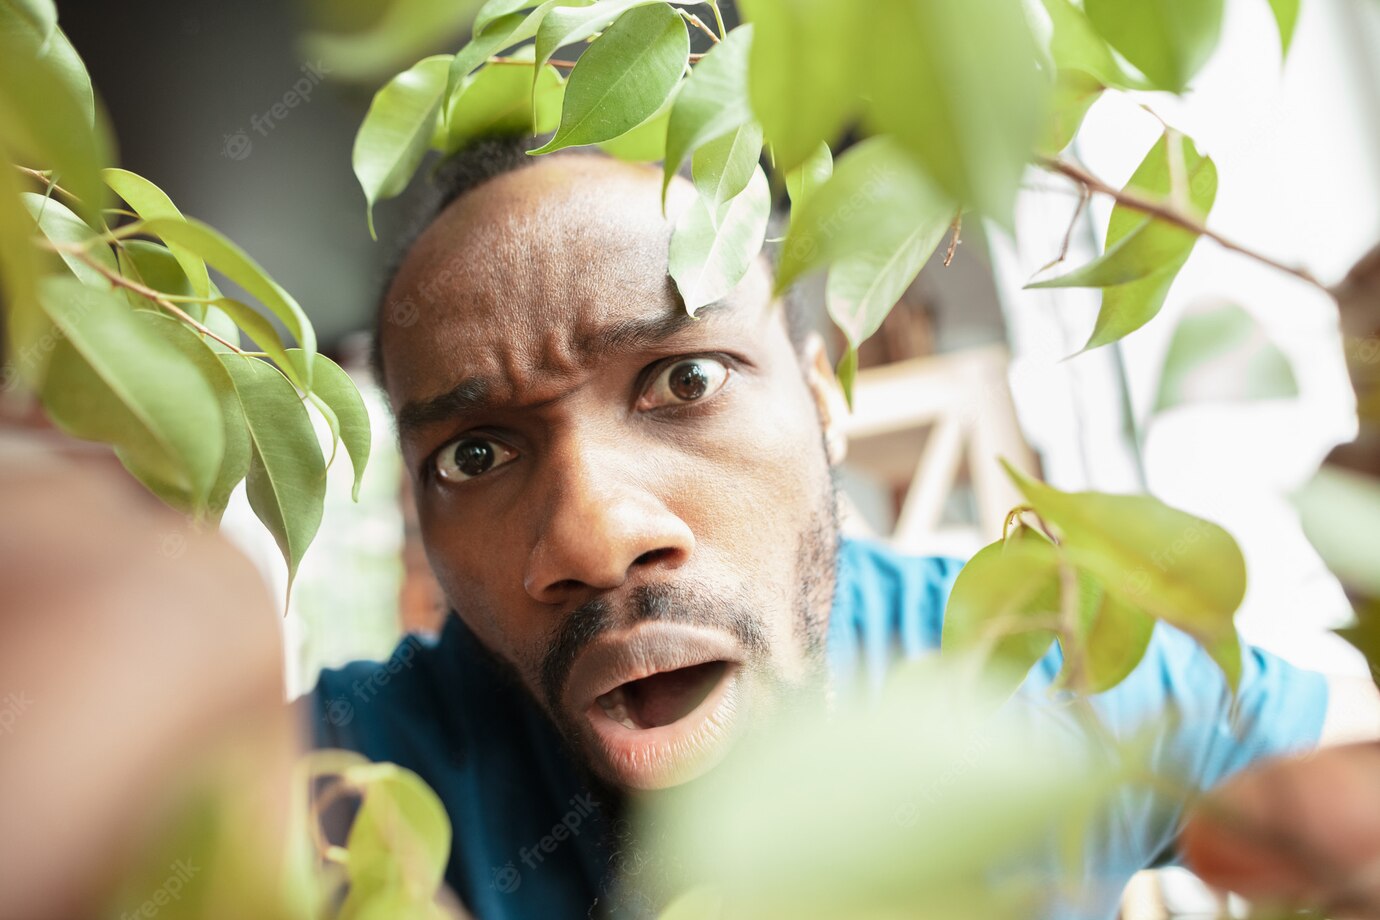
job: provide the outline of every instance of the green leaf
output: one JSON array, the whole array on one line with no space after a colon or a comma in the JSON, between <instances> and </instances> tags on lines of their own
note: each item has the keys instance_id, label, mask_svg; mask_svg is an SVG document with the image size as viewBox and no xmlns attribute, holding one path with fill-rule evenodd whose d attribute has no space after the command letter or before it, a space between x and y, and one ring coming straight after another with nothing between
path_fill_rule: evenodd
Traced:
<instances>
[{"instance_id":1,"label":"green leaf","mask_svg":"<svg viewBox=\"0 0 1380 920\"><path fill-rule=\"evenodd\" d=\"M1374 536L1380 529L1380 481L1329 465L1323 467L1293 499L1306 535L1328 567L1348 588L1372 597L1380 596L1380 543Z\"/></svg>"},{"instance_id":2,"label":"green leaf","mask_svg":"<svg viewBox=\"0 0 1380 920\"><path fill-rule=\"evenodd\" d=\"M463 80L467 76L493 55L533 37L537 32L546 14L557 5L569 7L589 5L594 0L546 0L531 12L526 14L519 12L507 14L481 26L477 23L474 30L474 38L456 53L449 71L446 89L446 99L451 98Z\"/></svg>"},{"instance_id":3,"label":"green leaf","mask_svg":"<svg viewBox=\"0 0 1380 920\"><path fill-rule=\"evenodd\" d=\"M531 66L503 65L484 68L462 87L460 92L451 97L445 122L447 135L442 152L448 155L481 138L499 136L514 136L544 133L553 129L559 120L564 83L558 71L551 66L543 67L536 84L534 113L533 75Z\"/></svg>"},{"instance_id":4,"label":"green leaf","mask_svg":"<svg viewBox=\"0 0 1380 920\"><path fill-rule=\"evenodd\" d=\"M833 0L740 0L738 6L744 21L753 25L754 33L750 52L748 86L752 112L763 128L777 168L787 172L804 162L822 142L832 144L861 106L860 70L867 64L863 45L875 36L878 22L872 8L862 17L854 5Z\"/></svg>"},{"instance_id":5,"label":"green leaf","mask_svg":"<svg viewBox=\"0 0 1380 920\"><path fill-rule=\"evenodd\" d=\"M836 378L843 393L850 411L854 409L853 396L859 364L858 352L855 347L849 346L841 357L835 370Z\"/></svg>"},{"instance_id":6,"label":"green leaf","mask_svg":"<svg viewBox=\"0 0 1380 920\"><path fill-rule=\"evenodd\" d=\"M1119 205L1111 213L1103 256L1084 268L1062 277L1030 286L1037 287L1108 284L1093 332L1084 351L1115 341L1140 328L1160 311L1176 276L1188 258L1197 239L1196 235L1145 215L1139 211ZM1188 198L1193 218L1204 220L1214 204L1217 190L1217 171L1211 160L1200 155L1190 139L1180 136L1182 162L1188 187L1176 196L1172 187L1175 168L1170 161L1169 134L1164 134L1148 154L1126 185L1126 190L1148 200L1175 206L1174 198ZM1130 279L1117 284L1117 278Z\"/></svg>"},{"instance_id":7,"label":"green leaf","mask_svg":"<svg viewBox=\"0 0 1380 920\"><path fill-rule=\"evenodd\" d=\"M139 311L136 315L154 333L185 356L197 369L211 387L217 398L224 435L224 452L220 466L202 506L197 508L196 497L173 494L172 506L201 515L214 522L219 521L237 484L246 477L250 463L251 449L248 430L237 391L229 374L212 349L192 329L176 319L149 311ZM145 481L157 493L161 484Z\"/></svg>"},{"instance_id":8,"label":"green leaf","mask_svg":"<svg viewBox=\"0 0 1380 920\"><path fill-rule=\"evenodd\" d=\"M694 67L676 97L667 129L662 191L663 207L670 182L686 158L702 145L725 135L752 120L752 112L747 100L748 76L748 58L754 26L746 25L731 31L725 40L713 48Z\"/></svg>"},{"instance_id":9,"label":"green leaf","mask_svg":"<svg viewBox=\"0 0 1380 920\"><path fill-rule=\"evenodd\" d=\"M777 293L783 292L804 273L855 257L878 258L896 253L900 244L921 229L951 225L957 205L921 173L908 153L890 138L878 137L861 142L839 158L832 176L794 212L777 269Z\"/></svg>"},{"instance_id":10,"label":"green leaf","mask_svg":"<svg viewBox=\"0 0 1380 920\"><path fill-rule=\"evenodd\" d=\"M1149 88L1140 81L1131 79L1117 62L1108 45L1082 11L1069 0L1041 0L1051 19L1052 31L1050 53L1059 72L1076 71L1089 75L1104 85L1121 88L1142 89Z\"/></svg>"},{"instance_id":11,"label":"green leaf","mask_svg":"<svg viewBox=\"0 0 1380 920\"><path fill-rule=\"evenodd\" d=\"M749 122L715 140L709 142L697 149L692 158L692 176L696 187L715 214L723 203L739 194L748 184L758 167L762 151L762 131L754 122Z\"/></svg>"},{"instance_id":12,"label":"green leaf","mask_svg":"<svg viewBox=\"0 0 1380 920\"><path fill-rule=\"evenodd\" d=\"M678 218L671 237L669 253L669 272L675 281L688 313L693 316L698 309L728 295L744 276L761 250L770 216L770 189L764 173L758 166L745 189L713 212L702 197L697 195Z\"/></svg>"},{"instance_id":13,"label":"green leaf","mask_svg":"<svg viewBox=\"0 0 1380 920\"><path fill-rule=\"evenodd\" d=\"M531 154L541 154L572 146L593 144L620 136L645 121L660 108L678 84L687 62L690 44L683 20L663 1L634 8L624 14L583 52L568 78L560 126L551 141Z\"/></svg>"},{"instance_id":14,"label":"green leaf","mask_svg":"<svg viewBox=\"0 0 1380 920\"><path fill-rule=\"evenodd\" d=\"M1085 0L1084 8L1091 23L1107 41L1158 88L1178 93L1184 91L1192 79L1212 55L1220 38L1225 0Z\"/></svg>"},{"instance_id":15,"label":"green leaf","mask_svg":"<svg viewBox=\"0 0 1380 920\"><path fill-rule=\"evenodd\" d=\"M319 528L323 511L326 485L325 465L311 420L295 388L279 371L260 359L232 354L218 354L234 382L247 423L251 445L251 455L245 488L253 512L274 537L287 563L289 592L300 561Z\"/></svg>"},{"instance_id":16,"label":"green leaf","mask_svg":"<svg viewBox=\"0 0 1380 920\"><path fill-rule=\"evenodd\" d=\"M347 782L364 796L347 838L350 889L340 917L428 916L417 911L431 904L440 888L451 844L451 827L443 804L432 789L415 774L390 762L347 768L344 774ZM382 901L405 908L402 913L361 913L366 903Z\"/></svg>"},{"instance_id":17,"label":"green leaf","mask_svg":"<svg viewBox=\"0 0 1380 920\"><path fill-rule=\"evenodd\" d=\"M1234 402L1295 397L1299 392L1297 381L1288 359L1254 318L1239 306L1228 304L1192 312L1181 319L1171 340L1161 375L1154 410L1158 413L1175 406L1207 402Z\"/></svg>"},{"instance_id":18,"label":"green leaf","mask_svg":"<svg viewBox=\"0 0 1380 920\"><path fill-rule=\"evenodd\" d=\"M1292 44L1300 11L1300 0L1268 0L1278 26L1281 40L1282 56L1287 57Z\"/></svg>"},{"instance_id":19,"label":"green leaf","mask_svg":"<svg viewBox=\"0 0 1380 920\"><path fill-rule=\"evenodd\" d=\"M102 226L100 211L107 199L99 174L100 168L111 159L111 146L104 123L94 125L88 83L83 69L75 75L72 68L81 66L74 53L70 54L64 40L44 46L39 35L20 23L16 29L0 29L0 137L4 138L8 158L27 159L32 167L53 170L59 183L81 201L73 207L93 228Z\"/></svg>"},{"instance_id":20,"label":"green leaf","mask_svg":"<svg viewBox=\"0 0 1380 920\"><path fill-rule=\"evenodd\" d=\"M1071 685L1082 693L1094 694L1111 689L1127 678L1144 657L1154 631L1154 619L1140 608L1106 591L1095 579L1080 572L1080 652L1078 678ZM1065 670L1071 657L1066 650L1065 657Z\"/></svg>"},{"instance_id":21,"label":"green leaf","mask_svg":"<svg viewBox=\"0 0 1380 920\"><path fill-rule=\"evenodd\" d=\"M1009 475L1042 519L1059 531L1061 547L1074 565L1095 577L1112 597L1165 621L1195 637L1222 670L1234 690L1241 674L1241 651L1232 619L1245 593L1245 563L1237 544L1223 528L1168 506L1150 496L1114 495L1093 492L1065 493L1037 481L1004 463Z\"/></svg>"},{"instance_id":22,"label":"green leaf","mask_svg":"<svg viewBox=\"0 0 1380 920\"><path fill-rule=\"evenodd\" d=\"M854 255L836 261L830 268L826 284L826 305L830 316L855 349L876 331L921 271L949 229L951 221L933 219L895 241L890 250Z\"/></svg>"},{"instance_id":23,"label":"green leaf","mask_svg":"<svg viewBox=\"0 0 1380 920\"><path fill-rule=\"evenodd\" d=\"M21 25L26 26L36 34L41 42L47 42L57 27L58 16L56 8L52 0L0 0L0 29L9 30Z\"/></svg>"},{"instance_id":24,"label":"green leaf","mask_svg":"<svg viewBox=\"0 0 1380 920\"><path fill-rule=\"evenodd\" d=\"M1058 73L1049 108L1037 148L1042 155L1052 157L1064 150L1076 135L1089 109L1102 95L1105 87L1098 78L1077 70L1066 70Z\"/></svg>"},{"instance_id":25,"label":"green leaf","mask_svg":"<svg viewBox=\"0 0 1380 920\"><path fill-rule=\"evenodd\" d=\"M303 350L312 353L316 353L316 339L314 329L299 304L244 251L213 228L194 219L180 219L158 218L144 223L144 232L161 238L170 245L179 245L202 259L245 290L266 307L287 329ZM307 377L295 382L305 390L311 390L311 378Z\"/></svg>"},{"instance_id":26,"label":"green leaf","mask_svg":"<svg viewBox=\"0 0 1380 920\"><path fill-rule=\"evenodd\" d=\"M38 280L47 260L33 243L34 221L21 199L19 175L14 169L0 169L0 295L6 306L0 313L0 338L5 346L0 351L0 364L8 364L0 373L8 371L30 388L37 389L43 378L51 350L45 343L54 332L50 321L40 308L36 292Z\"/></svg>"},{"instance_id":27,"label":"green leaf","mask_svg":"<svg viewBox=\"0 0 1380 920\"><path fill-rule=\"evenodd\" d=\"M127 467L143 471L189 496L196 507L204 507L224 458L225 444L219 399L196 365L157 334L114 292L89 287L72 278L54 277L40 282L40 297L45 311L64 336L53 352L41 394L49 414L61 428L77 437L111 443Z\"/></svg>"},{"instance_id":28,"label":"green leaf","mask_svg":"<svg viewBox=\"0 0 1380 920\"><path fill-rule=\"evenodd\" d=\"M476 14L473 25L473 31L477 36L492 22L508 15L540 5L540 0L487 0Z\"/></svg>"},{"instance_id":29,"label":"green leaf","mask_svg":"<svg viewBox=\"0 0 1380 920\"><path fill-rule=\"evenodd\" d=\"M214 306L221 311L262 351L269 355L272 359L289 377L296 386L303 387L302 381L310 378L301 376L306 369L292 360L278 330L268 319L248 305L234 299L222 297L214 301Z\"/></svg>"},{"instance_id":30,"label":"green leaf","mask_svg":"<svg viewBox=\"0 0 1380 920\"><path fill-rule=\"evenodd\" d=\"M564 4L548 9L536 32L535 53L537 62L544 65L560 48L583 41L605 30L625 13L639 6L657 5L666 13L675 15L664 0L601 0L591 4ZM657 23L657 19L648 19L647 24Z\"/></svg>"},{"instance_id":31,"label":"green leaf","mask_svg":"<svg viewBox=\"0 0 1380 920\"><path fill-rule=\"evenodd\" d=\"M1030 285L1035 288L1062 287L1109 287L1139 280L1186 256L1196 243L1198 234L1128 208L1122 208L1123 214L1114 227L1109 227L1107 247L1102 256L1082 267L1056 278ZM1210 209L1216 195L1217 175L1213 161L1198 154L1190 139L1182 138L1182 152L1193 208L1190 218L1201 220ZM1138 190L1147 189L1149 170L1159 171L1162 166L1166 194L1170 175L1166 137L1147 157L1148 170L1133 177L1132 184ZM1134 219L1128 219L1127 212L1136 213Z\"/></svg>"},{"instance_id":32,"label":"green leaf","mask_svg":"<svg viewBox=\"0 0 1380 920\"><path fill-rule=\"evenodd\" d=\"M833 158L828 144L820 144L801 165L785 173L785 183L793 214L800 209L819 187L823 185L833 174Z\"/></svg>"},{"instance_id":33,"label":"green leaf","mask_svg":"<svg viewBox=\"0 0 1380 920\"><path fill-rule=\"evenodd\" d=\"M155 184L131 171L115 168L109 168L102 171L103 181L143 219L167 218L179 220L184 219L181 212L167 195ZM168 248L181 266L190 284L193 295L199 297L208 297L210 293L210 279L204 260L178 244L170 244Z\"/></svg>"},{"instance_id":34,"label":"green leaf","mask_svg":"<svg viewBox=\"0 0 1380 920\"><path fill-rule=\"evenodd\" d=\"M20 195L21 202L37 223L44 236L53 243L82 245L89 256L113 273L117 271L116 258L107 244L94 242L98 236L85 222L61 202L37 193L25 192ZM108 289L111 283L95 268L72 252L57 253L76 277L86 284L101 289Z\"/></svg>"},{"instance_id":35,"label":"green leaf","mask_svg":"<svg viewBox=\"0 0 1380 920\"><path fill-rule=\"evenodd\" d=\"M1058 549L1044 539L997 541L982 549L965 564L951 590L944 614L941 647L945 654L973 652L982 656L1007 691L1014 692L1034 665L1047 653L1056 635L1048 624L1059 617Z\"/></svg>"},{"instance_id":36,"label":"green leaf","mask_svg":"<svg viewBox=\"0 0 1380 920\"><path fill-rule=\"evenodd\" d=\"M318 353L315 357L311 377L314 382L314 392L330 409L338 421L339 436L349 454L354 472L352 499L358 501L360 487L369 457L371 445L371 427L367 408L352 378L332 360ZM301 374L305 374L305 354L299 349L290 349L288 353Z\"/></svg>"},{"instance_id":37,"label":"green leaf","mask_svg":"<svg viewBox=\"0 0 1380 920\"><path fill-rule=\"evenodd\" d=\"M600 142L597 146L613 157L628 162L652 162L662 160L665 156L669 122L674 103L684 83L680 83L659 110L641 124L611 140Z\"/></svg>"},{"instance_id":38,"label":"green leaf","mask_svg":"<svg viewBox=\"0 0 1380 920\"><path fill-rule=\"evenodd\" d=\"M339 0L307 6L334 10L344 5L371 6L377 11L367 29L312 31L302 36L299 58L308 62L313 76L318 80L326 73L333 82L351 81L373 87L454 35L461 34L470 22L476 3L472 0L391 0L381 3L342 4Z\"/></svg>"},{"instance_id":39,"label":"green leaf","mask_svg":"<svg viewBox=\"0 0 1380 920\"><path fill-rule=\"evenodd\" d=\"M1020 180L1038 135L1048 82L1037 71L1035 43L1019 0L969 0L963 2L883 0L874 7L878 18L869 24L875 41L866 71L871 105L866 122L874 131L895 137L950 197L1009 227Z\"/></svg>"},{"instance_id":40,"label":"green leaf","mask_svg":"<svg viewBox=\"0 0 1380 920\"><path fill-rule=\"evenodd\" d=\"M451 55L436 55L424 59L392 80L376 93L355 140L352 157L354 171L366 196L368 225L372 236L376 238L372 217L375 202L396 196L406 187L424 156L437 123L451 63Z\"/></svg>"},{"instance_id":41,"label":"green leaf","mask_svg":"<svg viewBox=\"0 0 1380 920\"><path fill-rule=\"evenodd\" d=\"M165 294L176 296L191 296L191 287L181 267L168 249L162 245L141 240L122 241L116 253L120 274L127 279ZM160 310L151 300L132 290L124 290L124 294L132 309L141 310ZM196 320L204 318L205 304L185 303L181 307Z\"/></svg>"},{"instance_id":42,"label":"green leaf","mask_svg":"<svg viewBox=\"0 0 1380 920\"><path fill-rule=\"evenodd\" d=\"M91 81L85 65L63 30L58 27L48 40L47 46L41 56L54 77L64 83L77 102L88 126L94 130L96 123L95 96Z\"/></svg>"}]
</instances>

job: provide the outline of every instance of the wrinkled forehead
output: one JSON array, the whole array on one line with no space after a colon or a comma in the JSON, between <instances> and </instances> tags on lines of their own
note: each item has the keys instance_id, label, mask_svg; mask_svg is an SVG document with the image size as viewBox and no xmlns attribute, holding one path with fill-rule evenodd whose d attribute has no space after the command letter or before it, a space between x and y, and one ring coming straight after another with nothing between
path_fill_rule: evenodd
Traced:
<instances>
[{"instance_id":1,"label":"wrinkled forehead","mask_svg":"<svg viewBox=\"0 0 1380 920\"><path fill-rule=\"evenodd\" d=\"M525 350L549 346L553 339L577 340L624 317L671 316L683 309L667 272L667 249L674 217L695 192L683 179L673 183L664 217L660 198L660 170L593 155L556 156L490 180L451 204L425 231L409 251L386 297L382 329L389 389L394 395L430 389L443 370L500 353L520 356ZM768 297L764 269L761 296Z\"/></svg>"}]
</instances>

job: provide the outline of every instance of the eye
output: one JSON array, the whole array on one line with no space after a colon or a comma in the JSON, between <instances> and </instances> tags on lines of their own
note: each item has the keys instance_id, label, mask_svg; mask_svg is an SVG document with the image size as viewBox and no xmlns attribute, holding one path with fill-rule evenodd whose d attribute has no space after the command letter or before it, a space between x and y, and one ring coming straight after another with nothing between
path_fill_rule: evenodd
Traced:
<instances>
[{"instance_id":1,"label":"eye","mask_svg":"<svg viewBox=\"0 0 1380 920\"><path fill-rule=\"evenodd\" d=\"M500 442L483 437L466 437L447 444L438 454L434 462L436 473L443 481L460 482L471 479L509 462L517 457L517 453Z\"/></svg>"},{"instance_id":2,"label":"eye","mask_svg":"<svg viewBox=\"0 0 1380 920\"><path fill-rule=\"evenodd\" d=\"M729 371L723 362L713 358L697 357L676 362L659 373L644 393L639 403L639 408L658 408L695 402L706 398L721 389L727 379Z\"/></svg>"}]
</instances>

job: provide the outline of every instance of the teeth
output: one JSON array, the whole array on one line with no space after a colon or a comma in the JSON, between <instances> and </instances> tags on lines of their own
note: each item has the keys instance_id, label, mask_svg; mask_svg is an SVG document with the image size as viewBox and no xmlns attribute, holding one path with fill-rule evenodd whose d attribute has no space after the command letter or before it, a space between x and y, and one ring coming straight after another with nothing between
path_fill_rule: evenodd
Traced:
<instances>
[{"instance_id":1,"label":"teeth","mask_svg":"<svg viewBox=\"0 0 1380 920\"><path fill-rule=\"evenodd\" d=\"M609 718L630 729L637 730L638 726L633 722L627 710L625 695L621 686L601 696L596 700Z\"/></svg>"}]
</instances>

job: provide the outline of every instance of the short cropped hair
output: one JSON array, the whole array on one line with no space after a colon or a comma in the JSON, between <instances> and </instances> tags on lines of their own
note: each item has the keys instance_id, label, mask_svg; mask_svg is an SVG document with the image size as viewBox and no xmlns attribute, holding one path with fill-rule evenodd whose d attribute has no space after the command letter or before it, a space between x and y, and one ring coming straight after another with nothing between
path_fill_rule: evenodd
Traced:
<instances>
[{"instance_id":1,"label":"short cropped hair","mask_svg":"<svg viewBox=\"0 0 1380 920\"><path fill-rule=\"evenodd\" d=\"M384 386L383 332L389 315L388 293L405 258L417 240L450 204L495 178L518 171L536 163L540 159L527 154L540 142L531 136L482 137L441 161L432 172L422 194L413 207L392 247L385 269L377 300L370 354L370 366L379 385ZM788 332L797 349L801 349L812 327L798 298L787 296L785 306ZM596 148L568 148L552 155L609 156ZM779 245L769 241L764 247L764 253L774 271ZM784 227L784 222L775 213L767 238L774 239L776 227Z\"/></svg>"}]
</instances>

